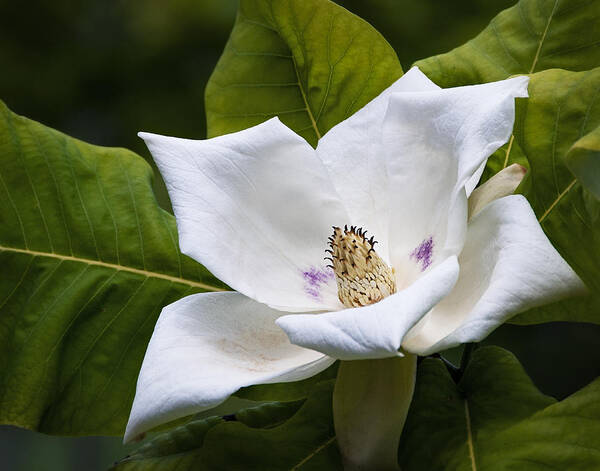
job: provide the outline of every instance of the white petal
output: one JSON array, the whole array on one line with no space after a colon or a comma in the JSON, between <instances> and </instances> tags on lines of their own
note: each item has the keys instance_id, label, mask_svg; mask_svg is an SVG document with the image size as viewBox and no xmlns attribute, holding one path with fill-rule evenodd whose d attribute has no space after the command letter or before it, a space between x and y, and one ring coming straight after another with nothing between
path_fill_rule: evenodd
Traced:
<instances>
[{"instance_id":1,"label":"white petal","mask_svg":"<svg viewBox=\"0 0 600 471\"><path fill-rule=\"evenodd\" d=\"M512 316L530 308L552 302L573 294L585 292L583 283L553 247L542 230L527 200L522 195L512 195L494 201L485 207L470 223L465 247L459 258L460 268L460 277L453 291L409 332L403 341L403 347L411 352L426 355L468 342L476 342L483 339L493 330Z\"/></svg>"},{"instance_id":2,"label":"white petal","mask_svg":"<svg viewBox=\"0 0 600 471\"><path fill-rule=\"evenodd\" d=\"M410 255L430 239L433 247L432 262L460 252L466 232L466 185L473 186L488 156L508 140L513 128L515 102L513 98L527 96L528 77L518 77L512 79L480 85L411 93L394 93L391 98L383 128L383 146L386 156L389 185L391 261L399 275L410 270Z\"/></svg>"},{"instance_id":3,"label":"white petal","mask_svg":"<svg viewBox=\"0 0 600 471\"><path fill-rule=\"evenodd\" d=\"M407 288L376 303L368 306L321 314L303 314L287 315L280 318L276 322L288 335L292 343L321 352L332 357L344 360L393 357L399 355L398 349L406 332L439 301L451 291L458 277L458 264L455 257L451 257L429 271Z\"/></svg>"},{"instance_id":4,"label":"white petal","mask_svg":"<svg viewBox=\"0 0 600 471\"><path fill-rule=\"evenodd\" d=\"M139 133L147 144L165 180L177 221L181 250L204 265L216 276L234 289L260 302L290 311L320 310L338 308L337 293L332 271L325 268L324 253L332 225L344 225L348 218L321 162L306 141L284 126L276 117L253 128L208 140L199 141Z\"/></svg>"},{"instance_id":5,"label":"white petal","mask_svg":"<svg viewBox=\"0 0 600 471\"><path fill-rule=\"evenodd\" d=\"M125 435L125 441L161 424L214 407L242 387L254 384L295 381L312 376L328 367L334 360L314 351L292 345L274 321L281 313L237 293L203 293L186 297L164 308L161 314L148 347L138 379L136 393Z\"/></svg>"},{"instance_id":6,"label":"white petal","mask_svg":"<svg viewBox=\"0 0 600 471\"><path fill-rule=\"evenodd\" d=\"M469 210L469 219L478 214L487 204L499 198L513 194L516 189L521 182L527 172L526 168L518 164L513 164L498 172L483 184L472 192L468 200Z\"/></svg>"},{"instance_id":7,"label":"white petal","mask_svg":"<svg viewBox=\"0 0 600 471\"><path fill-rule=\"evenodd\" d=\"M436 90L440 88L429 80L417 67L413 67L398 80L365 106L347 119L336 125L318 141L317 153L329 171L331 179L345 206L350 217L347 225L357 225L367 230L379 240L378 254L387 260L387 245L386 240L388 231L387 222L387 177L385 157L381 150L381 130L390 96L395 92Z\"/></svg>"}]
</instances>

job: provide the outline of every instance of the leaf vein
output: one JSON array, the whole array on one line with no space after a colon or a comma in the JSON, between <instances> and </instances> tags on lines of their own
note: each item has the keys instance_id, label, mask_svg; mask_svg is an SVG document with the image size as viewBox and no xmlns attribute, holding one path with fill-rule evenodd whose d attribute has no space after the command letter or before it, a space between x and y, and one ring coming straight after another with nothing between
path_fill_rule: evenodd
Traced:
<instances>
[{"instance_id":1,"label":"leaf vein","mask_svg":"<svg viewBox=\"0 0 600 471\"><path fill-rule=\"evenodd\" d=\"M167 213L164 211L160 211L161 216L163 223L166 228L173 246L174 251L176 255L178 263L178 269L179 277L182 278L183 276L182 259L182 255L179 249L177 241L175 235L172 230L172 226L171 226L166 218Z\"/></svg>"},{"instance_id":2,"label":"leaf vein","mask_svg":"<svg viewBox=\"0 0 600 471\"><path fill-rule=\"evenodd\" d=\"M20 286L24 280L33 262L34 258L35 257L31 257L29 262L26 268L23 272L19 280L4 300L0 305L0 310L5 306L9 299L10 299Z\"/></svg>"},{"instance_id":3,"label":"leaf vein","mask_svg":"<svg viewBox=\"0 0 600 471\"><path fill-rule=\"evenodd\" d=\"M0 245L0 252L13 252L36 256L52 258L62 261L72 261L86 264L94 266L99 266L115 270L133 273L151 278L163 279L190 286L208 291L226 291L225 289L204 283L177 277L161 273L129 267L97 260L88 259L67 255L35 251L28 249L22 249Z\"/></svg>"},{"instance_id":4,"label":"leaf vein","mask_svg":"<svg viewBox=\"0 0 600 471\"><path fill-rule=\"evenodd\" d=\"M53 306L58 302L63 299L65 294L72 288L87 271L89 268L89 266L84 266L83 268L77 275L69 284L69 285L60 292L45 310L42 314L38 319L33 327L29 331L27 336L22 343L21 349L15 354L15 358L19 358L20 354L24 348L28 345L29 340L33 334L47 317L51 311Z\"/></svg>"},{"instance_id":5,"label":"leaf vein","mask_svg":"<svg viewBox=\"0 0 600 471\"><path fill-rule=\"evenodd\" d=\"M130 297L126 301L121 308L111 320L107 323L96 337L95 337L90 346L87 350L82 356L80 360L74 368L73 374L75 374L82 369L82 365L86 362L85 361L100 339L115 321L119 318L122 313L137 295L149 278L145 277Z\"/></svg>"},{"instance_id":6,"label":"leaf vein","mask_svg":"<svg viewBox=\"0 0 600 471\"><path fill-rule=\"evenodd\" d=\"M530 69L529 74L533 73L537 64L540 54L542 48L549 29L550 24L554 16L559 0L555 0L553 8L550 14L544 30L541 37L536 53L534 57L532 65Z\"/></svg>"},{"instance_id":7,"label":"leaf vein","mask_svg":"<svg viewBox=\"0 0 600 471\"><path fill-rule=\"evenodd\" d=\"M16 153L18 156L32 191L41 220L49 242L50 250L54 252L54 247L48 225L41 206L41 202L25 161L22 150L22 145L14 124L11 114L7 113L7 122L9 131L12 137L14 147L17 151Z\"/></svg>"},{"instance_id":8,"label":"leaf vein","mask_svg":"<svg viewBox=\"0 0 600 471\"><path fill-rule=\"evenodd\" d=\"M6 193L7 198L15 213L20 227L25 247L28 248L28 243L23 223L17 208L12 198L9 190L2 176L2 174L0 171L0 181Z\"/></svg>"},{"instance_id":9,"label":"leaf vein","mask_svg":"<svg viewBox=\"0 0 600 471\"><path fill-rule=\"evenodd\" d=\"M117 159L119 163L120 167L123 171L126 177L129 194L132 202L136 223L136 227L138 232L138 236L140 245L140 250L142 261L142 265L145 271L147 269L144 250L144 243L136 200L131 185L130 175L129 174L128 169L123 166L121 159Z\"/></svg>"},{"instance_id":10,"label":"leaf vein","mask_svg":"<svg viewBox=\"0 0 600 471\"><path fill-rule=\"evenodd\" d=\"M467 399L464 400L465 418L467 430L467 442L472 471L477 471L474 449L472 430L471 423L469 408Z\"/></svg>"},{"instance_id":11,"label":"leaf vein","mask_svg":"<svg viewBox=\"0 0 600 471\"><path fill-rule=\"evenodd\" d=\"M290 469L290 471L295 471L312 459L317 454L324 449L330 445L337 439L335 435L319 446L297 464Z\"/></svg>"},{"instance_id":12,"label":"leaf vein","mask_svg":"<svg viewBox=\"0 0 600 471\"><path fill-rule=\"evenodd\" d=\"M507 57L511 60L517 65L519 70L523 68L517 59L516 59L507 46L502 36L499 32L497 28L496 22L498 17L496 15L490 24L492 31L496 37Z\"/></svg>"},{"instance_id":13,"label":"leaf vein","mask_svg":"<svg viewBox=\"0 0 600 471\"><path fill-rule=\"evenodd\" d=\"M96 159L95 162L94 172L97 185L103 201L107 209L112 222L113 227L115 235L115 252L116 256L117 264L120 264L119 238L119 232L116 220L114 214L105 194L104 188L100 181L99 172L97 171L98 159Z\"/></svg>"},{"instance_id":14,"label":"leaf vein","mask_svg":"<svg viewBox=\"0 0 600 471\"><path fill-rule=\"evenodd\" d=\"M110 375L107 379L102 389L97 391L92 400L90 400L88 410L88 418L91 414L93 405L97 400L106 390L114 378L127 354L133 342L138 336L139 333L150 320L154 318L148 314L143 320L129 340L113 369ZM162 307L164 301L168 294L168 290L165 290L165 292L151 312L154 312ZM106 417L105 423L109 423L113 420L113 415ZM125 403L125 407L129 407L129 405Z\"/></svg>"},{"instance_id":15,"label":"leaf vein","mask_svg":"<svg viewBox=\"0 0 600 471\"><path fill-rule=\"evenodd\" d=\"M100 253L93 226L91 219L89 216L83 197L80 190L78 180L73 166L72 159L66 158L73 178L75 188L86 220L88 225L98 259L102 260ZM67 143L66 139L62 138L61 143L66 154L68 155L67 150ZM74 143L73 146L80 158L82 158L81 153L76 143Z\"/></svg>"},{"instance_id":16,"label":"leaf vein","mask_svg":"<svg viewBox=\"0 0 600 471\"><path fill-rule=\"evenodd\" d=\"M29 129L29 131L36 143L40 152L44 157L45 162L54 185L55 186L58 203L59 211L64 225L65 233L71 255L73 255L72 241L65 213L63 200L55 173L49 161L47 153L41 143L38 134ZM48 135L52 136L51 130L47 128L42 128Z\"/></svg>"},{"instance_id":17,"label":"leaf vein","mask_svg":"<svg viewBox=\"0 0 600 471\"><path fill-rule=\"evenodd\" d=\"M543 214L537 221L541 224L559 202L573 187L577 181L576 179L573 179L569 184L557 197Z\"/></svg>"}]
</instances>

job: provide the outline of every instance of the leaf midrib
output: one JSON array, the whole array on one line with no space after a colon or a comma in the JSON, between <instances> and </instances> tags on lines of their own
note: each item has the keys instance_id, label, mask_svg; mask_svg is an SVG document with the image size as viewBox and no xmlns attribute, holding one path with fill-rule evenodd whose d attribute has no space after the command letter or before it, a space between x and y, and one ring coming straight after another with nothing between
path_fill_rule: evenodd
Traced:
<instances>
[{"instance_id":1,"label":"leaf midrib","mask_svg":"<svg viewBox=\"0 0 600 471\"><path fill-rule=\"evenodd\" d=\"M539 59L540 53L546 38L550 25L555 14L556 10L559 0L555 0L552 11L549 16L544 30L541 37L536 53L534 57L532 65L530 69L529 74L533 73Z\"/></svg>"},{"instance_id":2,"label":"leaf midrib","mask_svg":"<svg viewBox=\"0 0 600 471\"><path fill-rule=\"evenodd\" d=\"M297 471L298 469L309 461L321 451L326 448L330 445L337 439L335 435L330 438L322 444L316 448L298 463L289 470L292 471Z\"/></svg>"},{"instance_id":3,"label":"leaf midrib","mask_svg":"<svg viewBox=\"0 0 600 471\"><path fill-rule=\"evenodd\" d=\"M292 62L296 79L296 83L289 83L298 86L304 105L305 111L307 112L311 125L311 127L316 136L317 140L320 140L322 136L321 132L318 127L317 123L329 93L329 84L320 110L319 111L319 117L315 118L308 100L307 94L304 88L295 58L291 50L289 55L282 56L290 59ZM276 34L283 40L283 38L278 27L271 27L260 22L251 20L247 17L241 16L241 21L259 26L274 32ZM296 27L295 31L299 42L302 43L303 41L302 35ZM271 4L271 14L275 17L273 9L273 4ZM328 80L331 81L331 70ZM328 38L329 39L331 31Z\"/></svg>"},{"instance_id":4,"label":"leaf midrib","mask_svg":"<svg viewBox=\"0 0 600 471\"><path fill-rule=\"evenodd\" d=\"M294 70L301 95L303 101L313 129L317 138L317 141L321 139L321 135L311 108L309 104L307 95L304 90L295 57L294 56L293 51L290 50L292 63L293 63ZM295 28L298 41L304 49L304 38L300 31ZM274 29L274 30L281 40L285 42L280 32L278 27ZM273 3L270 3L270 9L274 19L275 15L273 7ZM316 13L316 9L309 22L310 22Z\"/></svg>"},{"instance_id":5,"label":"leaf midrib","mask_svg":"<svg viewBox=\"0 0 600 471\"><path fill-rule=\"evenodd\" d=\"M562 191L545 211L542 215L538 220L540 224L544 221L555 207L562 199L573 187L577 183L577 179L575 178L568 184L566 188Z\"/></svg>"},{"instance_id":6,"label":"leaf midrib","mask_svg":"<svg viewBox=\"0 0 600 471\"><path fill-rule=\"evenodd\" d=\"M318 140L321 139L321 135L314 117L308 102L300 77L296 63L295 59L292 56L292 60L297 80L297 84L299 88L306 110L311 122L311 125L315 133Z\"/></svg>"},{"instance_id":7,"label":"leaf midrib","mask_svg":"<svg viewBox=\"0 0 600 471\"><path fill-rule=\"evenodd\" d=\"M95 260L49 252L45 252L0 245L0 252L10 252L24 254L36 257L43 257L66 261L70 261L107 268L114 270L132 273L144 276L148 278L154 278L167 280L176 283L187 285L193 287L200 288L207 291L228 291L225 289L208 284L179 277L137 268Z\"/></svg>"},{"instance_id":8,"label":"leaf midrib","mask_svg":"<svg viewBox=\"0 0 600 471\"><path fill-rule=\"evenodd\" d=\"M533 74L538 61L540 53L546 38L550 25L555 14L556 10L559 0L555 0L552 10L548 18L546 25L539 42L538 47L528 74L529 75ZM514 139L514 134L512 134L509 143L506 153L503 167L504 169L508 165L509 157Z\"/></svg>"},{"instance_id":9,"label":"leaf midrib","mask_svg":"<svg viewBox=\"0 0 600 471\"><path fill-rule=\"evenodd\" d=\"M471 467L472 471L477 471L474 449L472 430L471 423L469 408L468 403L466 398L464 401L465 418L467 431L467 442Z\"/></svg>"}]
</instances>

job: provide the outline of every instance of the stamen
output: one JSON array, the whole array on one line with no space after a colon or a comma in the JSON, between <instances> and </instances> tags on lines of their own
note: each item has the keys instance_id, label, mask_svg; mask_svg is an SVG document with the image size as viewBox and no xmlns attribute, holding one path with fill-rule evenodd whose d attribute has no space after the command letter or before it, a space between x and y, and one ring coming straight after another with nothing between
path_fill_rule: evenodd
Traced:
<instances>
[{"instance_id":1,"label":"stamen","mask_svg":"<svg viewBox=\"0 0 600 471\"><path fill-rule=\"evenodd\" d=\"M355 226L346 226L342 229L333 225L334 235L328 238L330 248L325 251L331 254L331 260L337 283L339 300L347 307L359 307L375 303L396 292L396 287L393 269L387 266L375 251L374 246L377 242L372 235L370 239L366 238L366 231Z\"/></svg>"}]
</instances>

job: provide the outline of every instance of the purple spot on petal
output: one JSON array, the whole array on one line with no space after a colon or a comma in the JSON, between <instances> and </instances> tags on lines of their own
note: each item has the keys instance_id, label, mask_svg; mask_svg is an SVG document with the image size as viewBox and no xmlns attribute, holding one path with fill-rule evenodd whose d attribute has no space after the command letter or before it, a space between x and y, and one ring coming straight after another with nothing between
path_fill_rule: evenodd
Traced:
<instances>
[{"instance_id":1,"label":"purple spot on petal","mask_svg":"<svg viewBox=\"0 0 600 471\"><path fill-rule=\"evenodd\" d=\"M410 255L410 257L421 263L421 270L424 271L431 265L432 261L433 248L434 248L433 238L431 236L427 239L426 239L416 248L413 251Z\"/></svg>"},{"instance_id":2,"label":"purple spot on petal","mask_svg":"<svg viewBox=\"0 0 600 471\"><path fill-rule=\"evenodd\" d=\"M305 281L304 289L307 294L316 300L320 300L321 287L326 284L335 277L334 272L330 268L320 269L312 266L309 270L301 272Z\"/></svg>"}]
</instances>

